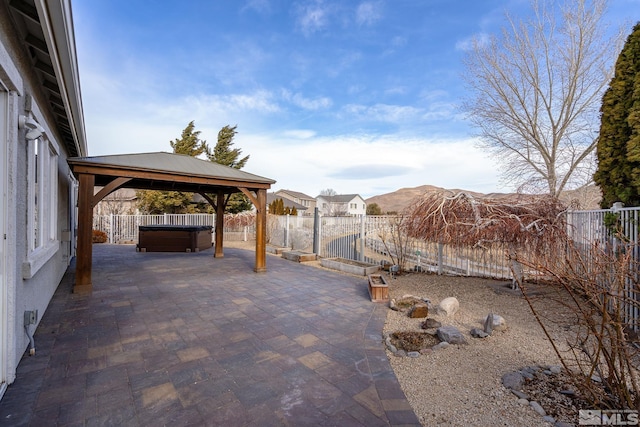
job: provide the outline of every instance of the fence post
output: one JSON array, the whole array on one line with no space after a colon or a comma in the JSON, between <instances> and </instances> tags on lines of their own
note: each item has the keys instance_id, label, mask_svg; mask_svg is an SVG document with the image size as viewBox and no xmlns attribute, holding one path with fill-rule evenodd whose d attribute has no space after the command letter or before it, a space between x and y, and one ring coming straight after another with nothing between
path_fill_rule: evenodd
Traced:
<instances>
[{"instance_id":1,"label":"fence post","mask_svg":"<svg viewBox=\"0 0 640 427\"><path fill-rule=\"evenodd\" d=\"M169 223L168 220L168 214L166 213L164 213L163 224L167 224Z\"/></svg>"},{"instance_id":2,"label":"fence post","mask_svg":"<svg viewBox=\"0 0 640 427\"><path fill-rule=\"evenodd\" d=\"M114 217L113 213L110 213L109 228L109 243L112 244L114 243Z\"/></svg>"},{"instance_id":3,"label":"fence post","mask_svg":"<svg viewBox=\"0 0 640 427\"><path fill-rule=\"evenodd\" d=\"M437 255L438 259L437 261L438 275L442 275L443 273L443 245L442 243L438 243L438 253Z\"/></svg>"},{"instance_id":4,"label":"fence post","mask_svg":"<svg viewBox=\"0 0 640 427\"><path fill-rule=\"evenodd\" d=\"M360 215L361 222L360 223L360 228L359 255L358 260L363 263L365 259L364 255L365 247L365 226L366 216L364 215Z\"/></svg>"},{"instance_id":5,"label":"fence post","mask_svg":"<svg viewBox=\"0 0 640 427\"><path fill-rule=\"evenodd\" d=\"M314 213L313 236L313 253L319 256L320 236L320 221L319 210L316 206L314 209Z\"/></svg>"},{"instance_id":6,"label":"fence post","mask_svg":"<svg viewBox=\"0 0 640 427\"><path fill-rule=\"evenodd\" d=\"M286 214L285 221L284 240L284 247L289 247L289 219L290 215L288 214Z\"/></svg>"}]
</instances>

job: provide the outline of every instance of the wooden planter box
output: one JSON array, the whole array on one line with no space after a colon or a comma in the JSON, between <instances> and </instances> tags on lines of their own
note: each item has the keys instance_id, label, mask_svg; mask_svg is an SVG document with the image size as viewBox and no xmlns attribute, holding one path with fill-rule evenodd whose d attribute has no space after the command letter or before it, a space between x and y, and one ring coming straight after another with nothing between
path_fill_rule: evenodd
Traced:
<instances>
[{"instance_id":1,"label":"wooden planter box","mask_svg":"<svg viewBox=\"0 0 640 427\"><path fill-rule=\"evenodd\" d=\"M141 252L198 252L212 247L212 226L185 226L163 225L156 225L152 226L139 226L139 241L136 249Z\"/></svg>"},{"instance_id":2,"label":"wooden planter box","mask_svg":"<svg viewBox=\"0 0 640 427\"><path fill-rule=\"evenodd\" d=\"M290 248L286 247L277 246L271 245L267 245L266 247L266 251L273 254L280 255L284 252L290 250Z\"/></svg>"},{"instance_id":3,"label":"wooden planter box","mask_svg":"<svg viewBox=\"0 0 640 427\"><path fill-rule=\"evenodd\" d=\"M297 262L314 261L316 260L316 253L308 253L297 251L287 251L282 253L282 258L293 261Z\"/></svg>"},{"instance_id":4,"label":"wooden planter box","mask_svg":"<svg viewBox=\"0 0 640 427\"><path fill-rule=\"evenodd\" d=\"M324 267L348 273L350 274L366 276L374 273L380 269L378 265L351 260L343 258L327 258L325 259L321 259L321 265Z\"/></svg>"},{"instance_id":5,"label":"wooden planter box","mask_svg":"<svg viewBox=\"0 0 640 427\"><path fill-rule=\"evenodd\" d=\"M370 297L373 302L385 302L389 300L388 285L385 276L380 274L368 274L368 286Z\"/></svg>"}]
</instances>

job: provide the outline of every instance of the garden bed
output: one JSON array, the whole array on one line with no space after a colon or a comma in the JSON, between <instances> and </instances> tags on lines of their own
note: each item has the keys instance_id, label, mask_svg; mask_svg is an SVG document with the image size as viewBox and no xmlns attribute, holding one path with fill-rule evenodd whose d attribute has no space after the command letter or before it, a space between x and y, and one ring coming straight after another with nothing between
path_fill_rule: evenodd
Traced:
<instances>
[{"instance_id":1,"label":"garden bed","mask_svg":"<svg viewBox=\"0 0 640 427\"><path fill-rule=\"evenodd\" d=\"M321 259L321 266L332 269L351 274L365 276L374 273L380 269L378 265L342 258L327 258L325 259Z\"/></svg>"},{"instance_id":2,"label":"garden bed","mask_svg":"<svg viewBox=\"0 0 640 427\"><path fill-rule=\"evenodd\" d=\"M298 251L287 251L282 253L282 258L293 261L298 262L315 261L317 257L315 253L309 253Z\"/></svg>"},{"instance_id":3,"label":"garden bed","mask_svg":"<svg viewBox=\"0 0 640 427\"><path fill-rule=\"evenodd\" d=\"M380 274L368 274L368 288L371 300L374 302L385 302L389 300L389 291L387 282L384 276Z\"/></svg>"}]
</instances>

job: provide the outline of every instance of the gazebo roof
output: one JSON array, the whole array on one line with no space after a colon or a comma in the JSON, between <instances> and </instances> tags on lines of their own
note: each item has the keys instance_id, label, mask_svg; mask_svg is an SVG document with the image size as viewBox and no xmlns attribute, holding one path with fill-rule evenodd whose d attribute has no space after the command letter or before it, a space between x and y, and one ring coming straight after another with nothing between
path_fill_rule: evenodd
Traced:
<instances>
[{"instance_id":1,"label":"gazebo roof","mask_svg":"<svg viewBox=\"0 0 640 427\"><path fill-rule=\"evenodd\" d=\"M67 159L75 174L84 173L95 175L95 185L102 186L106 185L117 177L132 179L121 186L127 188L150 189L158 189L196 192L205 191L210 192L210 187L225 188L269 188L275 181L271 179L252 174L244 171L186 155L162 152L146 153L71 158Z\"/></svg>"},{"instance_id":2,"label":"gazebo roof","mask_svg":"<svg viewBox=\"0 0 640 427\"><path fill-rule=\"evenodd\" d=\"M151 153L132 154L90 157L77 157L66 159L73 172L78 178L78 230L76 276L74 292L91 292L93 207L108 194L120 188L148 189L191 192L200 194L216 208L215 240L216 238L214 258L223 257L223 225L225 195L241 192L249 198L256 208L256 259L255 272L266 271L266 192L275 181L271 179L252 174L236 169L185 155L161 152ZM103 187L98 193L93 192L96 185Z\"/></svg>"}]
</instances>

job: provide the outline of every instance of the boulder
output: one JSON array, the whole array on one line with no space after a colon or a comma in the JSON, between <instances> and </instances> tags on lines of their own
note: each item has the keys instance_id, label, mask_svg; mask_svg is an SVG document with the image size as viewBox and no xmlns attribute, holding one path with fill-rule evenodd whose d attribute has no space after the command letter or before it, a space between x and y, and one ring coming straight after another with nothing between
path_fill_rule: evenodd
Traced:
<instances>
[{"instance_id":1,"label":"boulder","mask_svg":"<svg viewBox=\"0 0 640 427\"><path fill-rule=\"evenodd\" d=\"M408 317L413 318L426 318L428 315L428 307L426 304L422 303L421 304L417 304L413 306L410 310L408 314Z\"/></svg>"},{"instance_id":2,"label":"boulder","mask_svg":"<svg viewBox=\"0 0 640 427\"><path fill-rule=\"evenodd\" d=\"M437 329L437 335L440 340L447 343L452 344L467 344L466 340L460 331L454 326L447 325L441 327Z\"/></svg>"},{"instance_id":3,"label":"boulder","mask_svg":"<svg viewBox=\"0 0 640 427\"><path fill-rule=\"evenodd\" d=\"M421 325L422 330L423 329L427 329L438 328L442 326L441 322L440 322L433 318L427 318Z\"/></svg>"},{"instance_id":4,"label":"boulder","mask_svg":"<svg viewBox=\"0 0 640 427\"><path fill-rule=\"evenodd\" d=\"M490 326L491 330L501 331L507 328L506 320L502 316L495 314L491 313L487 315L484 321L485 328L485 332L487 332L487 327Z\"/></svg>"},{"instance_id":5,"label":"boulder","mask_svg":"<svg viewBox=\"0 0 640 427\"><path fill-rule=\"evenodd\" d=\"M448 316L452 316L458 311L459 307L459 303L456 297L449 297L442 300L438 306L437 312L441 314Z\"/></svg>"},{"instance_id":6,"label":"boulder","mask_svg":"<svg viewBox=\"0 0 640 427\"><path fill-rule=\"evenodd\" d=\"M490 335L486 333L481 329L477 328L473 328L470 332L471 336L477 338L485 338L489 336Z\"/></svg>"},{"instance_id":7,"label":"boulder","mask_svg":"<svg viewBox=\"0 0 640 427\"><path fill-rule=\"evenodd\" d=\"M414 306L419 305L425 305L429 308L429 301L412 295L405 295L401 298L397 299L392 299L390 302L390 308L396 311L405 312L409 312Z\"/></svg>"},{"instance_id":8,"label":"boulder","mask_svg":"<svg viewBox=\"0 0 640 427\"><path fill-rule=\"evenodd\" d=\"M521 391L522 387L524 383L524 378L520 372L510 372L502 375L502 382L504 386L508 389Z\"/></svg>"}]
</instances>

